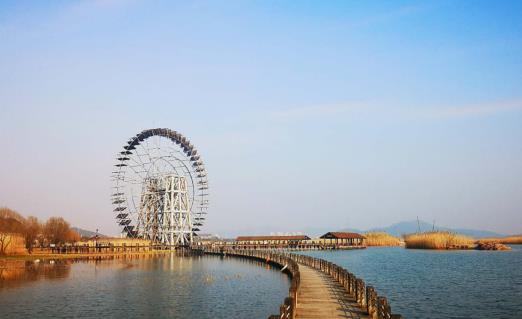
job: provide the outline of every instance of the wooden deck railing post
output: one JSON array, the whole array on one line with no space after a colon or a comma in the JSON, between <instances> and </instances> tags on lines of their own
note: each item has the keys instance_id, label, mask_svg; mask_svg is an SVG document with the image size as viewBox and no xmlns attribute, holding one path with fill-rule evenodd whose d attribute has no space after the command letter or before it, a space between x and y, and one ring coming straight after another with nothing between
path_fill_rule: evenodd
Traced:
<instances>
[{"instance_id":1,"label":"wooden deck railing post","mask_svg":"<svg viewBox=\"0 0 522 319\"><path fill-rule=\"evenodd\" d=\"M367 286L366 290L367 310L368 313L371 319L375 319L376 318L377 306L377 296L375 290L372 286Z\"/></svg>"},{"instance_id":2,"label":"wooden deck railing post","mask_svg":"<svg viewBox=\"0 0 522 319\"><path fill-rule=\"evenodd\" d=\"M358 302L358 294L357 294L359 286L358 288L358 282L356 279L355 283L355 287L354 292L355 301Z\"/></svg>"},{"instance_id":3,"label":"wooden deck railing post","mask_svg":"<svg viewBox=\"0 0 522 319\"><path fill-rule=\"evenodd\" d=\"M391 318L391 310L386 298L384 297L378 297L377 299L378 315L378 319L387 319Z\"/></svg>"},{"instance_id":4,"label":"wooden deck railing post","mask_svg":"<svg viewBox=\"0 0 522 319\"><path fill-rule=\"evenodd\" d=\"M359 305L364 308L365 307L366 307L365 288L365 284L363 280L362 279L358 279L358 289L359 287L358 293L358 297L357 297Z\"/></svg>"},{"instance_id":5,"label":"wooden deck railing post","mask_svg":"<svg viewBox=\"0 0 522 319\"><path fill-rule=\"evenodd\" d=\"M295 318L295 312L294 310L292 297L289 297L285 298L285 304L286 314L286 318L292 319Z\"/></svg>"}]
</instances>

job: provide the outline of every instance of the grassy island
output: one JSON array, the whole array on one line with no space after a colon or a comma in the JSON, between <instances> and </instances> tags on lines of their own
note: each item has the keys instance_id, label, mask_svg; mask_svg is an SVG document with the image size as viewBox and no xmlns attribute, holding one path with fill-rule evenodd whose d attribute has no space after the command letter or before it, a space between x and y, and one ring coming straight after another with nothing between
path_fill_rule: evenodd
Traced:
<instances>
[{"instance_id":1,"label":"grassy island","mask_svg":"<svg viewBox=\"0 0 522 319\"><path fill-rule=\"evenodd\" d=\"M484 238L479 241L486 242L497 242L503 244L508 244L512 245L517 244L522 244L522 235L515 235L511 236L495 238Z\"/></svg>"},{"instance_id":2,"label":"grassy island","mask_svg":"<svg viewBox=\"0 0 522 319\"><path fill-rule=\"evenodd\" d=\"M391 235L385 232L369 232L364 234L366 238L365 242L367 246L400 246L402 242L400 238Z\"/></svg>"},{"instance_id":3,"label":"grassy island","mask_svg":"<svg viewBox=\"0 0 522 319\"><path fill-rule=\"evenodd\" d=\"M429 232L417 233L405 235L404 238L406 248L427 249L475 249L475 241L473 238L463 235L451 232L443 231L433 231Z\"/></svg>"},{"instance_id":4,"label":"grassy island","mask_svg":"<svg viewBox=\"0 0 522 319\"><path fill-rule=\"evenodd\" d=\"M489 250L510 250L512 249L504 244L509 244L516 243L516 237L518 236L506 237L510 240L490 239L484 239L476 240L468 236L446 231L433 231L431 232L417 233L405 235L404 238L406 248L423 249L466 249Z\"/></svg>"}]
</instances>

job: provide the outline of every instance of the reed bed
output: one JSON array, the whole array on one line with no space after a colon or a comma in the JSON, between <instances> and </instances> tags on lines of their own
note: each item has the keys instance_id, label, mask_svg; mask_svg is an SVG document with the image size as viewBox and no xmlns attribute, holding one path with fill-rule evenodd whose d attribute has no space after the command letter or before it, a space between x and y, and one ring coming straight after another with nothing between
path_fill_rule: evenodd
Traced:
<instances>
[{"instance_id":1,"label":"reed bed","mask_svg":"<svg viewBox=\"0 0 522 319\"><path fill-rule=\"evenodd\" d=\"M473 238L455 233L444 231L434 231L432 232L428 232L409 234L404 236L404 239L406 248L427 249L471 249L475 247L475 241Z\"/></svg>"},{"instance_id":2,"label":"reed bed","mask_svg":"<svg viewBox=\"0 0 522 319\"><path fill-rule=\"evenodd\" d=\"M522 244L522 235L515 235L511 236L495 238L483 238L479 240L482 242L497 242L503 244Z\"/></svg>"},{"instance_id":3,"label":"reed bed","mask_svg":"<svg viewBox=\"0 0 522 319\"><path fill-rule=\"evenodd\" d=\"M367 246L397 246L401 245L401 239L397 237L391 235L385 232L370 232L363 234L366 238L365 242Z\"/></svg>"}]
</instances>

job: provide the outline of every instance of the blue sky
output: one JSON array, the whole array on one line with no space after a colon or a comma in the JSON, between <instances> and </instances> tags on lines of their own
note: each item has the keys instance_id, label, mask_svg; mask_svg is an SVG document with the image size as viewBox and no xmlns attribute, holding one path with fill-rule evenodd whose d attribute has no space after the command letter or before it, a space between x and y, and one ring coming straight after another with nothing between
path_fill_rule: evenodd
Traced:
<instances>
[{"instance_id":1,"label":"blue sky","mask_svg":"<svg viewBox=\"0 0 522 319\"><path fill-rule=\"evenodd\" d=\"M117 232L110 206L110 176L115 154L128 138L144 128L168 127L186 134L201 151L210 175L211 207L205 231L229 235L346 227L371 228L418 217L445 226L482 228L507 233L522 233L522 66L522 1L461 1L338 1L253 1L193 2L149 1L1 1L0 6L0 140L0 203L43 219L53 215L63 215L75 225L112 234Z\"/></svg>"}]
</instances>

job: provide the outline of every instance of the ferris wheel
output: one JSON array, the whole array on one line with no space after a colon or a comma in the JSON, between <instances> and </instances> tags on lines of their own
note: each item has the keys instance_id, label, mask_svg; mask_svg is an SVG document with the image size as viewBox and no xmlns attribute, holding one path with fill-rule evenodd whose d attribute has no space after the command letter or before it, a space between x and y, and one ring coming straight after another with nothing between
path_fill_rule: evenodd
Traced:
<instances>
[{"instance_id":1,"label":"ferris wheel","mask_svg":"<svg viewBox=\"0 0 522 319\"><path fill-rule=\"evenodd\" d=\"M164 128L145 130L130 138L118 154L112 177L113 183L113 191L111 197L116 220L122 231L122 235L127 237L148 239L156 243L174 246L190 244L205 221L208 207L208 182L206 169L198 152L188 139L176 131Z\"/></svg>"}]
</instances>

